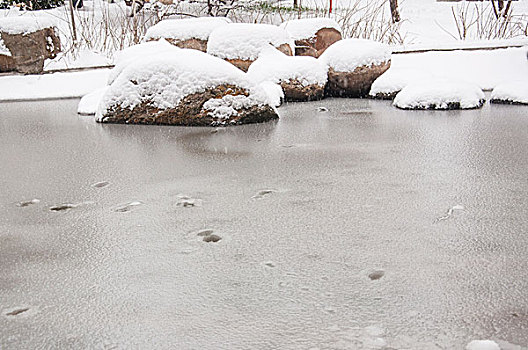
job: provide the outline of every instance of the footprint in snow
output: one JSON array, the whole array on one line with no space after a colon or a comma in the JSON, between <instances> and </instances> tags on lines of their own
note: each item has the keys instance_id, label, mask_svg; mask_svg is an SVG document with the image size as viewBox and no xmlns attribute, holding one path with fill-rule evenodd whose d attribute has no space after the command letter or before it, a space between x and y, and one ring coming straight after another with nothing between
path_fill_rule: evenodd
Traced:
<instances>
[{"instance_id":1,"label":"footprint in snow","mask_svg":"<svg viewBox=\"0 0 528 350\"><path fill-rule=\"evenodd\" d=\"M39 203L41 201L38 199L34 199L27 201L23 201L16 204L16 206L21 207L27 207L31 205Z\"/></svg>"}]
</instances>

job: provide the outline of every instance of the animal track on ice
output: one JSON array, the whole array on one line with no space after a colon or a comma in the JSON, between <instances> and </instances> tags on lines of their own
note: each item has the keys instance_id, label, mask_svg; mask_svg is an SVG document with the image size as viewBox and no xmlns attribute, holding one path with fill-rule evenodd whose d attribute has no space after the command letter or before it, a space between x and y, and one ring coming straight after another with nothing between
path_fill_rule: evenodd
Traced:
<instances>
[{"instance_id":1,"label":"animal track on ice","mask_svg":"<svg viewBox=\"0 0 528 350\"><path fill-rule=\"evenodd\" d=\"M435 219L434 223L438 223L438 222L446 220L452 217L453 216L455 211L459 211L464 210L464 207L461 205L455 205L447 210L446 215L443 216L436 219Z\"/></svg>"},{"instance_id":2,"label":"animal track on ice","mask_svg":"<svg viewBox=\"0 0 528 350\"><path fill-rule=\"evenodd\" d=\"M133 201L116 207L112 210L115 212L128 212L132 210L133 208L138 206L142 204L142 202L138 201Z\"/></svg>"},{"instance_id":3,"label":"animal track on ice","mask_svg":"<svg viewBox=\"0 0 528 350\"><path fill-rule=\"evenodd\" d=\"M278 192L278 190L272 189L265 189L259 191L253 196L251 197L254 199L261 199L273 193Z\"/></svg>"},{"instance_id":4,"label":"animal track on ice","mask_svg":"<svg viewBox=\"0 0 528 350\"><path fill-rule=\"evenodd\" d=\"M16 204L16 206L21 207L27 207L31 205L39 203L41 201L38 199L34 199L27 201L23 201Z\"/></svg>"}]
</instances>

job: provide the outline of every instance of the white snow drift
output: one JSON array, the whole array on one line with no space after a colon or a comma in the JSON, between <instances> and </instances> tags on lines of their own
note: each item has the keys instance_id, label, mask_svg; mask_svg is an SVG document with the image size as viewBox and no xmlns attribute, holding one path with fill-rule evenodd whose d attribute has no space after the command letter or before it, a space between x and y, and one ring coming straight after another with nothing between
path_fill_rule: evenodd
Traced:
<instances>
[{"instance_id":1,"label":"white snow drift","mask_svg":"<svg viewBox=\"0 0 528 350\"><path fill-rule=\"evenodd\" d=\"M280 27L288 31L293 40L297 40L308 39L315 37L317 33L320 29L326 28L330 28L335 29L341 33L342 29L337 22L331 19L327 18L306 18L295 20L287 21L281 24Z\"/></svg>"},{"instance_id":2,"label":"white snow drift","mask_svg":"<svg viewBox=\"0 0 528 350\"><path fill-rule=\"evenodd\" d=\"M145 40L156 40L162 38L166 38L182 40L195 39L208 40L210 33L217 28L226 25L231 22L228 18L222 17L199 17L201 18L179 19L170 19L164 20L149 28L145 35Z\"/></svg>"},{"instance_id":3,"label":"white snow drift","mask_svg":"<svg viewBox=\"0 0 528 350\"><path fill-rule=\"evenodd\" d=\"M441 80L430 80L409 84L398 93L395 98L393 103L396 107L404 109L469 109L481 107L485 100L485 95L479 87L473 84L464 82L449 81L440 79Z\"/></svg>"},{"instance_id":4,"label":"white snow drift","mask_svg":"<svg viewBox=\"0 0 528 350\"><path fill-rule=\"evenodd\" d=\"M507 103L524 104L528 104L528 76L527 79L522 81L509 82L497 85L492 92L491 97L491 102Z\"/></svg>"},{"instance_id":5,"label":"white snow drift","mask_svg":"<svg viewBox=\"0 0 528 350\"><path fill-rule=\"evenodd\" d=\"M270 44L275 47L285 44L289 45L293 53L294 45L287 31L274 25L262 24L233 23L217 28L210 34L207 49L207 53L225 59L256 60L261 50L265 47Z\"/></svg>"},{"instance_id":6,"label":"white snow drift","mask_svg":"<svg viewBox=\"0 0 528 350\"><path fill-rule=\"evenodd\" d=\"M364 39L345 39L337 42L330 46L319 58L330 67L339 72L353 72L357 67L378 65L388 61L391 59L391 49L387 45L373 41Z\"/></svg>"},{"instance_id":7,"label":"white snow drift","mask_svg":"<svg viewBox=\"0 0 528 350\"><path fill-rule=\"evenodd\" d=\"M327 83L327 66L315 58L307 56L288 56L269 46L261 51L259 58L249 67L248 75L257 82L269 81L276 83L287 82L291 80L298 81L301 85L306 86L315 84L323 86Z\"/></svg>"}]
</instances>

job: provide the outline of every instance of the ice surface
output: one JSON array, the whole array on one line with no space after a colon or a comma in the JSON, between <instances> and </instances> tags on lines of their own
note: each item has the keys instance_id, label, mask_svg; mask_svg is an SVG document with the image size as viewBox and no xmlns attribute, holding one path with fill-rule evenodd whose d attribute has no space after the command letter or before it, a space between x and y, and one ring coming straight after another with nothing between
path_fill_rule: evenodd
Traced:
<instances>
[{"instance_id":1,"label":"ice surface","mask_svg":"<svg viewBox=\"0 0 528 350\"><path fill-rule=\"evenodd\" d=\"M165 38L184 40L195 38L196 39L207 40L211 32L215 29L231 22L228 18L222 17L198 17L200 18L176 19L170 19L164 20L149 28L145 35L145 40Z\"/></svg>"},{"instance_id":2,"label":"ice surface","mask_svg":"<svg viewBox=\"0 0 528 350\"><path fill-rule=\"evenodd\" d=\"M26 34L30 33L35 32L42 29L56 26L56 21L49 17L37 16L28 16L20 16L0 17L0 32L4 32L10 34Z\"/></svg>"},{"instance_id":3,"label":"ice surface","mask_svg":"<svg viewBox=\"0 0 528 350\"><path fill-rule=\"evenodd\" d=\"M248 75L257 82L270 81L274 83L289 82L291 79L297 81L304 86L315 84L323 86L327 83L327 66L319 60L313 57L305 56L290 56L286 55L272 47L268 46L262 50L257 60L251 64L248 71Z\"/></svg>"},{"instance_id":4,"label":"ice surface","mask_svg":"<svg viewBox=\"0 0 528 350\"><path fill-rule=\"evenodd\" d=\"M501 350L498 344L495 342L491 340L473 340L466 346L466 350Z\"/></svg>"},{"instance_id":5,"label":"ice surface","mask_svg":"<svg viewBox=\"0 0 528 350\"><path fill-rule=\"evenodd\" d=\"M287 31L277 26L266 24L233 23L215 29L211 34L208 42L207 53L221 58L249 60L256 60L259 54L263 48L270 44L275 47L285 44L290 45L291 49L295 48L292 40Z\"/></svg>"},{"instance_id":6,"label":"ice surface","mask_svg":"<svg viewBox=\"0 0 528 350\"><path fill-rule=\"evenodd\" d=\"M103 96L106 92L108 90L108 86L105 86L94 91L82 97L79 103L77 113L84 115L95 115L97 111L98 106Z\"/></svg>"},{"instance_id":7,"label":"ice surface","mask_svg":"<svg viewBox=\"0 0 528 350\"><path fill-rule=\"evenodd\" d=\"M379 65L391 59L391 51L390 47L384 44L369 40L363 39L344 39L332 44L319 58L331 68L338 72L352 72L355 68L363 66Z\"/></svg>"},{"instance_id":8,"label":"ice surface","mask_svg":"<svg viewBox=\"0 0 528 350\"><path fill-rule=\"evenodd\" d=\"M462 109L467 109L476 108L482 105L485 95L479 87L473 84L460 81L449 81L441 79L435 80L427 80L420 82L409 84L398 93L395 98L393 103L396 107L404 109L449 109L457 105Z\"/></svg>"},{"instance_id":9,"label":"ice surface","mask_svg":"<svg viewBox=\"0 0 528 350\"><path fill-rule=\"evenodd\" d=\"M517 81L509 82L497 85L493 90L491 96L491 101L497 101L509 103L528 104L528 76L526 79Z\"/></svg>"},{"instance_id":10,"label":"ice surface","mask_svg":"<svg viewBox=\"0 0 528 350\"><path fill-rule=\"evenodd\" d=\"M335 21L329 18L307 18L287 21L281 24L280 27L288 31L293 40L309 39L315 37L316 33L321 29L326 28L331 28L335 29L341 33L342 30L339 24Z\"/></svg>"}]
</instances>

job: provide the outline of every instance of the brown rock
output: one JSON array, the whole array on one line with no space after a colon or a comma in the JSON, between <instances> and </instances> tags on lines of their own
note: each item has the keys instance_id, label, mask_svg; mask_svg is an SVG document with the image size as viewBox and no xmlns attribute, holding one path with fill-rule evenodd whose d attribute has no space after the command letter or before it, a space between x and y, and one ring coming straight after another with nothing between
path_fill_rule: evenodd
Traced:
<instances>
[{"instance_id":1,"label":"brown rock","mask_svg":"<svg viewBox=\"0 0 528 350\"><path fill-rule=\"evenodd\" d=\"M318 57L330 46L334 43L342 39L341 33L337 30L333 28L322 28L316 33L315 37L304 39L294 41L296 46L295 51L295 56L307 56Z\"/></svg>"},{"instance_id":2,"label":"brown rock","mask_svg":"<svg viewBox=\"0 0 528 350\"><path fill-rule=\"evenodd\" d=\"M187 96L181 100L177 107L166 109L160 109L150 106L149 102L144 102L132 109L117 107L113 108L103 116L102 122L109 123L146 124L190 126L211 126L258 123L279 118L277 114L270 106L262 105L239 109L237 115L231 117L227 120L219 120L209 115L209 111L201 109L205 102L214 98L221 98L227 95L241 95L248 96L249 94L247 90L231 85L221 85L214 88L208 89L204 92L196 93Z\"/></svg>"},{"instance_id":3,"label":"brown rock","mask_svg":"<svg viewBox=\"0 0 528 350\"><path fill-rule=\"evenodd\" d=\"M234 65L238 68L245 72L247 72L249 68L249 67L254 61L254 60L232 59L224 59ZM276 47L276 49L285 54L289 56L293 56L293 52L289 44L281 44L280 46Z\"/></svg>"},{"instance_id":4,"label":"brown rock","mask_svg":"<svg viewBox=\"0 0 528 350\"><path fill-rule=\"evenodd\" d=\"M329 69L328 76L328 82L325 91L326 95L330 96L347 97L361 97L366 96L369 92L373 82L390 67L390 60L378 65L364 66L358 67L352 72L337 72L332 68Z\"/></svg>"},{"instance_id":5,"label":"brown rock","mask_svg":"<svg viewBox=\"0 0 528 350\"><path fill-rule=\"evenodd\" d=\"M168 42L178 47L183 48L199 50L199 51L206 52L207 48L207 40L197 39L193 38L185 40L182 40L170 38L165 38ZM152 41L157 39L152 39L148 41Z\"/></svg>"},{"instance_id":6,"label":"brown rock","mask_svg":"<svg viewBox=\"0 0 528 350\"><path fill-rule=\"evenodd\" d=\"M0 72L7 72L15 70L15 64L14 60L11 56L3 55L0 54Z\"/></svg>"},{"instance_id":7,"label":"brown rock","mask_svg":"<svg viewBox=\"0 0 528 350\"><path fill-rule=\"evenodd\" d=\"M324 94L324 86L319 85L315 84L304 86L296 80L291 80L287 82L281 82L281 86L284 93L284 97L285 101L289 101L293 102L298 101L308 101L319 100L323 98Z\"/></svg>"},{"instance_id":8,"label":"brown rock","mask_svg":"<svg viewBox=\"0 0 528 350\"><path fill-rule=\"evenodd\" d=\"M1 37L5 45L11 53L17 71L28 74L35 74L42 73L45 60L49 58L55 58L57 54L61 51L60 40L54 28L45 28L35 32L24 34L9 34L4 32L0 32Z\"/></svg>"}]
</instances>

